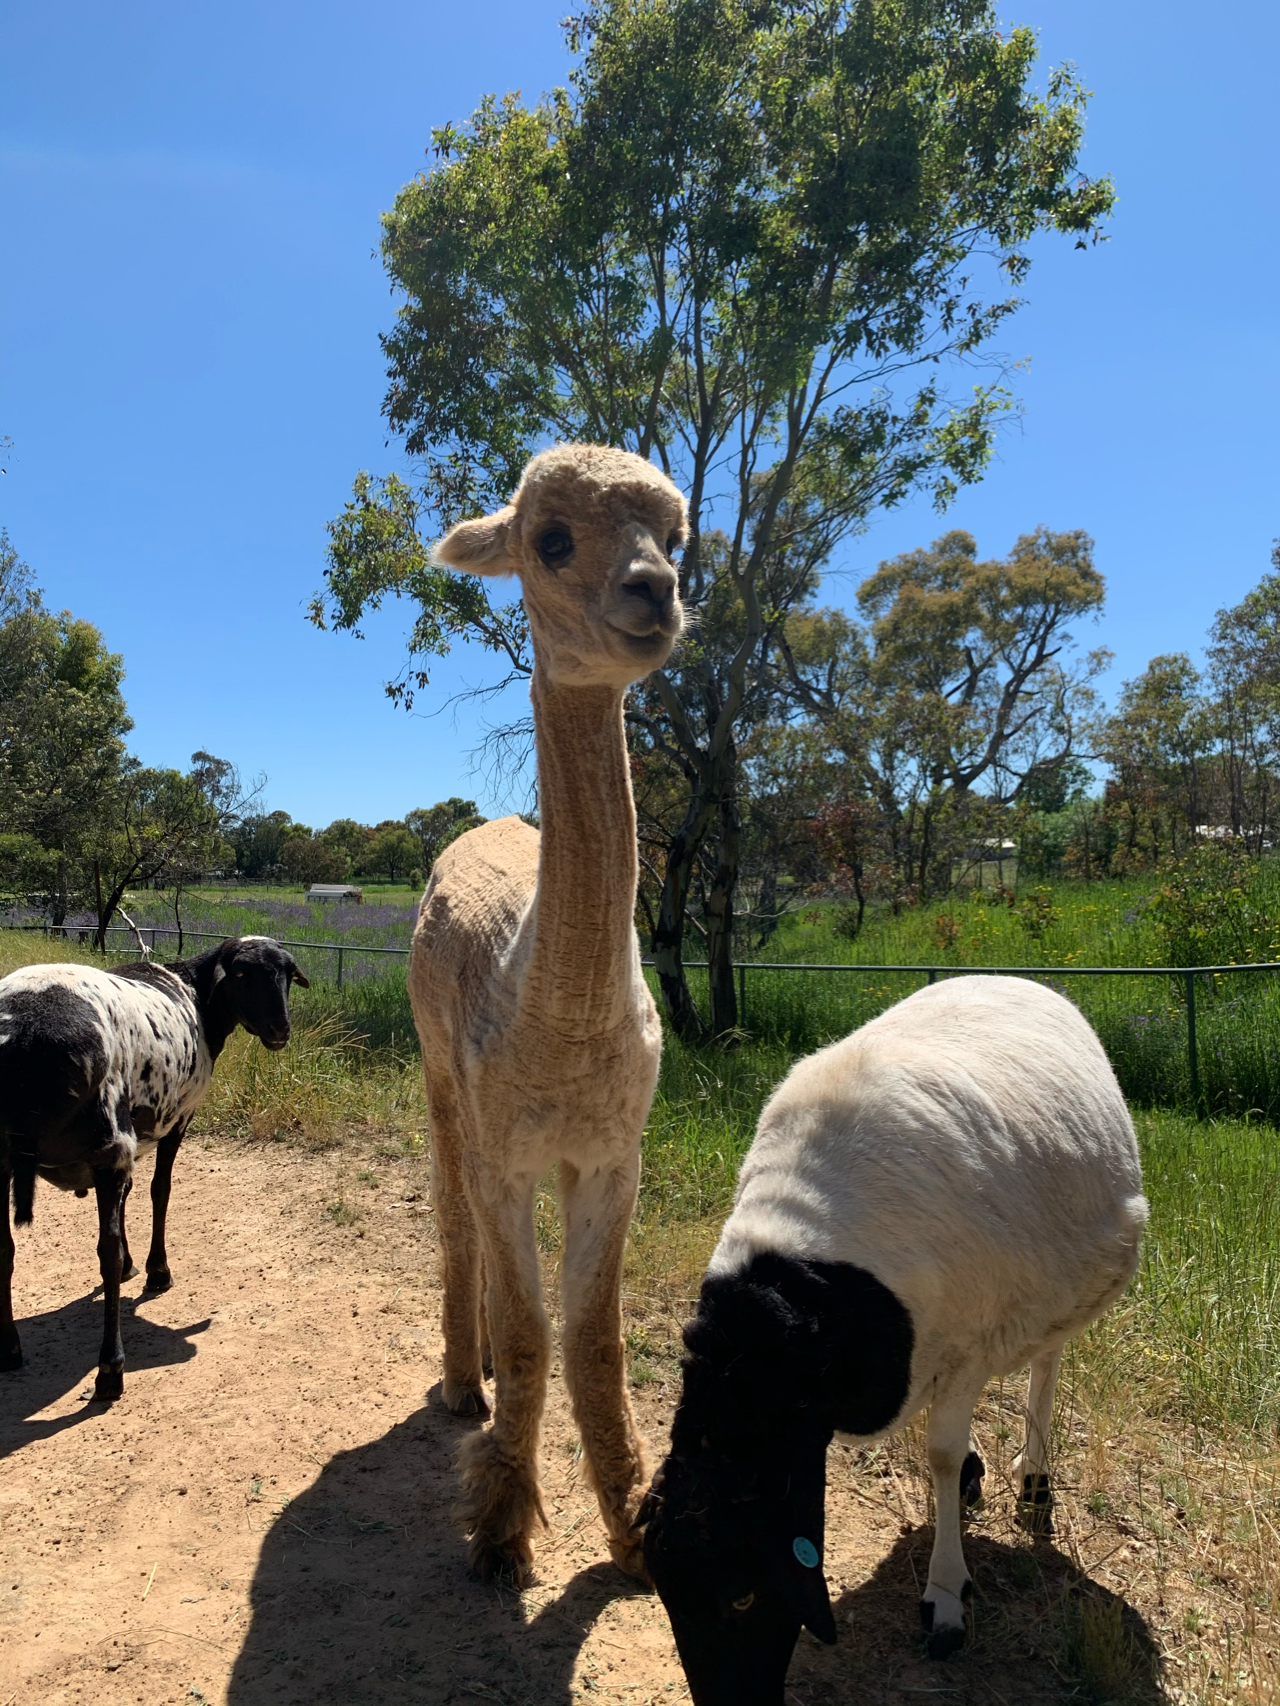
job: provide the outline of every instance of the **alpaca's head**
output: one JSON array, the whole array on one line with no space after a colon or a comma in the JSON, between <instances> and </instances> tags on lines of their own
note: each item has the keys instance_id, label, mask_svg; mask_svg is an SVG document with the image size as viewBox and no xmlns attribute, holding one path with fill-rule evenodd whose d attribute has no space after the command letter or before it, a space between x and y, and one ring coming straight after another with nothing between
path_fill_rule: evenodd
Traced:
<instances>
[{"instance_id":1,"label":"alpaca's head","mask_svg":"<svg viewBox=\"0 0 1280 1706\"><path fill-rule=\"evenodd\" d=\"M686 505L678 489L656 468L635 454L607 447L570 445L544 452L530 460L511 503L491 516L456 525L436 548L438 559L466 573L519 576L539 668L558 684L625 686L664 664L682 630L684 619L672 557L684 543L687 528Z\"/></svg>"}]
</instances>

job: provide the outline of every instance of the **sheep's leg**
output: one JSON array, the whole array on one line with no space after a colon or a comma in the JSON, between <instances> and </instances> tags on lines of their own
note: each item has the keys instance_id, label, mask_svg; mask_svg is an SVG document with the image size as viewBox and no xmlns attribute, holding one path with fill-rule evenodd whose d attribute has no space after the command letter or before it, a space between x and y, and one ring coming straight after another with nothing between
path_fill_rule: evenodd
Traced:
<instances>
[{"instance_id":1,"label":"sheep's leg","mask_svg":"<svg viewBox=\"0 0 1280 1706\"><path fill-rule=\"evenodd\" d=\"M543 1306L532 1210L535 1175L499 1181L474 1180L470 1196L484 1242L487 1316L496 1375L493 1427L466 1440L460 1459L463 1485L461 1515L470 1534L469 1562L483 1580L503 1579L522 1586L528 1581L532 1557L530 1539L536 1522L546 1522L537 1478L537 1455L550 1356L550 1326Z\"/></svg>"},{"instance_id":2,"label":"sheep's leg","mask_svg":"<svg viewBox=\"0 0 1280 1706\"><path fill-rule=\"evenodd\" d=\"M444 1402L456 1415L488 1415L489 1408L483 1391L482 1336L482 1282L481 1245L475 1218L467 1196L462 1169L462 1140L448 1084L429 1075L432 1198L441 1245L443 1273Z\"/></svg>"},{"instance_id":3,"label":"sheep's leg","mask_svg":"<svg viewBox=\"0 0 1280 1706\"><path fill-rule=\"evenodd\" d=\"M121 1216L129 1175L116 1169L94 1168L93 1175L99 1220L98 1252L104 1293L104 1331L94 1395L96 1399L109 1400L123 1396L124 1354L120 1332L120 1288L122 1260Z\"/></svg>"},{"instance_id":4,"label":"sheep's leg","mask_svg":"<svg viewBox=\"0 0 1280 1706\"><path fill-rule=\"evenodd\" d=\"M132 1174L126 1182L123 1198L120 1207L121 1273L121 1280L127 1280L137 1276L138 1270L132 1260L128 1245L125 1216L128 1197L133 1187Z\"/></svg>"},{"instance_id":5,"label":"sheep's leg","mask_svg":"<svg viewBox=\"0 0 1280 1706\"><path fill-rule=\"evenodd\" d=\"M928 1653L931 1658L945 1658L961 1646L965 1637L965 1609L971 1594L971 1580L964 1560L961 1536L962 1478L972 1476L970 1427L979 1387L966 1389L962 1395L944 1395L930 1407L927 1425L927 1451L935 1495L935 1539L929 1565L928 1580L920 1608L923 1625L928 1633Z\"/></svg>"},{"instance_id":6,"label":"sheep's leg","mask_svg":"<svg viewBox=\"0 0 1280 1706\"><path fill-rule=\"evenodd\" d=\"M0 1371L6 1372L20 1368L24 1361L12 1310L12 1294L11 1290L15 1251L10 1220L10 1198L11 1176L9 1169L0 1170L0 1191L3 1197L2 1239L0 1239Z\"/></svg>"},{"instance_id":7,"label":"sheep's leg","mask_svg":"<svg viewBox=\"0 0 1280 1706\"><path fill-rule=\"evenodd\" d=\"M629 1573L646 1581L642 1540L631 1532L646 1480L643 1443L637 1431L627 1392L620 1303L620 1290L625 1243L638 1189L639 1157L637 1150L619 1167L585 1176L566 1163L560 1169L564 1243L562 1283L564 1361L566 1380L582 1442L588 1477L595 1488L615 1561Z\"/></svg>"},{"instance_id":8,"label":"sheep's leg","mask_svg":"<svg viewBox=\"0 0 1280 1706\"><path fill-rule=\"evenodd\" d=\"M169 1289L172 1284L165 1244L166 1222L171 1188L173 1165L186 1130L186 1122L182 1122L171 1132L159 1141L150 1192L152 1205L152 1227L151 1242L146 1262L146 1292L157 1293Z\"/></svg>"},{"instance_id":9,"label":"sheep's leg","mask_svg":"<svg viewBox=\"0 0 1280 1706\"><path fill-rule=\"evenodd\" d=\"M1021 1525L1034 1533L1047 1536L1053 1532L1052 1521L1053 1500L1048 1469L1048 1450L1056 1385L1064 1345L1058 1344L1034 1357L1031 1363L1025 1445L1012 1467L1017 1495L1017 1518Z\"/></svg>"}]
</instances>

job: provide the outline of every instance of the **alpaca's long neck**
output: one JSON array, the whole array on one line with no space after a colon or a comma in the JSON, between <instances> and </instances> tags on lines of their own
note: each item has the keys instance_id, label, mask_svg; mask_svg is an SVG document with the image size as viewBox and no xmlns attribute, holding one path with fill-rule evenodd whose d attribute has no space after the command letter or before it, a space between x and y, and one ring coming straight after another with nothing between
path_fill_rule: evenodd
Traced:
<instances>
[{"instance_id":1,"label":"alpaca's long neck","mask_svg":"<svg viewBox=\"0 0 1280 1706\"><path fill-rule=\"evenodd\" d=\"M613 1028L630 1010L633 1000L634 910L638 868L635 813L626 751L622 691L609 688L567 688L550 683L535 669L532 686L538 764L541 835L529 992L542 1014L560 1033L587 1035Z\"/></svg>"}]
</instances>

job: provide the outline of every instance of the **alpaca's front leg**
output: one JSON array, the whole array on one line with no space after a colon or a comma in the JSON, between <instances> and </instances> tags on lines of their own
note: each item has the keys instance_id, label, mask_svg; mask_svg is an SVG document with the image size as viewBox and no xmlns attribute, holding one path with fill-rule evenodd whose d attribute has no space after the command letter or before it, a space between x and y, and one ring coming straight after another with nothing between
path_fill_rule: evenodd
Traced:
<instances>
[{"instance_id":1,"label":"alpaca's front leg","mask_svg":"<svg viewBox=\"0 0 1280 1706\"><path fill-rule=\"evenodd\" d=\"M595 1488L615 1561L628 1573L647 1580L641 1542L631 1531L646 1479L643 1444L635 1425L627 1391L620 1300L623 1255L638 1188L639 1154L637 1149L620 1165L587 1177L566 1163L560 1168L564 1245L562 1272L565 1373L589 1475Z\"/></svg>"},{"instance_id":2,"label":"alpaca's front leg","mask_svg":"<svg viewBox=\"0 0 1280 1706\"><path fill-rule=\"evenodd\" d=\"M488 1415L488 1405L484 1393L481 1342L482 1281L480 1236L465 1188L461 1156L463 1140L449 1084L428 1072L431 1142L431 1187L442 1257L444 1362L442 1391L447 1408L460 1415Z\"/></svg>"},{"instance_id":3,"label":"alpaca's front leg","mask_svg":"<svg viewBox=\"0 0 1280 1706\"><path fill-rule=\"evenodd\" d=\"M529 1578L532 1555L530 1540L536 1524L546 1522L538 1483L537 1460L550 1357L550 1326L543 1306L532 1210L536 1176L502 1180L483 1179L474 1167L469 1174L469 1195L484 1244L485 1307L496 1382L493 1427L468 1439L461 1454L463 1488L462 1515L471 1536L468 1559L483 1580L504 1579L523 1586Z\"/></svg>"}]
</instances>

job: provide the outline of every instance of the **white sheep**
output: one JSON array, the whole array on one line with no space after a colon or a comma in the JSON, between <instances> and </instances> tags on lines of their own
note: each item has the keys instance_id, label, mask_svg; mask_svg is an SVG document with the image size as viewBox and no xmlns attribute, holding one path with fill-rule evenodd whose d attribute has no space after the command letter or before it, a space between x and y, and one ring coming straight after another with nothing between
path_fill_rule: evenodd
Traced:
<instances>
[{"instance_id":1,"label":"white sheep","mask_svg":"<svg viewBox=\"0 0 1280 1706\"><path fill-rule=\"evenodd\" d=\"M165 966L144 962L108 970L77 964L34 965L0 979L0 1194L4 1207L0 1243L0 1371L16 1370L24 1363L10 1299L14 1249L7 1208L11 1178L16 1224L31 1223L37 1177L83 1196L94 1189L99 1217L98 1249L106 1318L94 1397L109 1400L122 1395L124 1358L119 1328L119 1287L134 1272L125 1235L125 1207L137 1154L159 1144L152 1188L153 1232L146 1265L148 1290L166 1290L171 1283L164 1238L173 1162L189 1121L210 1088L214 1064L230 1033L239 1023L273 1049L283 1048L290 1037L289 985L308 985L291 955L268 937L233 937L193 959Z\"/></svg>"},{"instance_id":2,"label":"white sheep","mask_svg":"<svg viewBox=\"0 0 1280 1706\"><path fill-rule=\"evenodd\" d=\"M828 1643L836 1636L822 1568L825 1450L835 1432L864 1442L895 1430L927 1406L927 1447L936 1500L936 1533L921 1609L932 1656L943 1657L963 1642L970 1582L961 1547L960 1501L977 1499L983 1467L969 1440L973 1409L988 1379L1031 1364L1026 1440L1014 1467L1024 1521L1045 1530L1051 1505L1047 1451L1057 1371L1064 1343L1120 1296L1135 1271L1147 1213L1133 1128L1114 1074L1092 1029L1069 1000L1022 978L965 976L918 991L845 1039L798 1063L765 1107L686 1339L684 1386L668 1455L642 1508L646 1561L668 1612L696 1706L782 1706L784 1677L802 1623Z\"/></svg>"}]
</instances>

